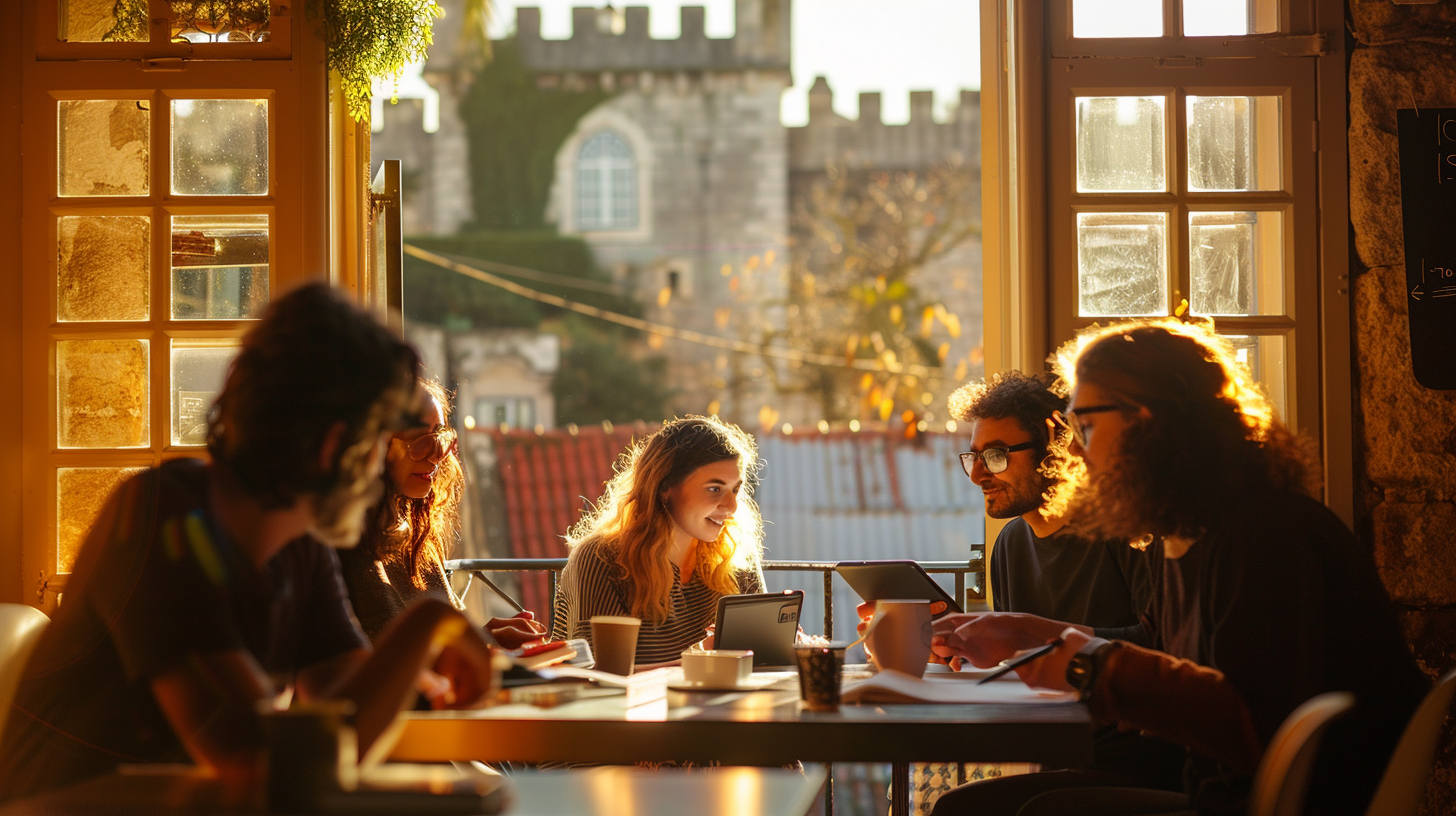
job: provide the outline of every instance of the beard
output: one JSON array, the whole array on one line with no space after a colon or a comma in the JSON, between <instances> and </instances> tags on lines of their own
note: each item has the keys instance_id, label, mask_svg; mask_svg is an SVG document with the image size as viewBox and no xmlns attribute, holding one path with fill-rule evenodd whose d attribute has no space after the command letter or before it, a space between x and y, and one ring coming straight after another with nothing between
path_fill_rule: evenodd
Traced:
<instances>
[{"instance_id":1,"label":"beard","mask_svg":"<svg viewBox=\"0 0 1456 816\"><path fill-rule=\"evenodd\" d=\"M1095 472L1085 471L1072 493L1069 506L1070 526L1079 534L1092 538L1133 541L1145 538L1149 534L1167 535L1178 531L1169 528L1166 519L1168 503L1178 503L1170 494L1176 470L1168 467L1178 447L1146 424L1141 423L1126 429L1120 449L1107 466Z\"/></svg>"}]
</instances>

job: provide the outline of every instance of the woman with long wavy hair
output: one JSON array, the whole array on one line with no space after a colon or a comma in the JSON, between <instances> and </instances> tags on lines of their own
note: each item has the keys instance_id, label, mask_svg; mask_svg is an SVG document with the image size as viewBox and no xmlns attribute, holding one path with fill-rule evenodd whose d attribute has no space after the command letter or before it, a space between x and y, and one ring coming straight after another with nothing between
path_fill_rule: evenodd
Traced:
<instances>
[{"instance_id":1,"label":"woman with long wavy hair","mask_svg":"<svg viewBox=\"0 0 1456 816\"><path fill-rule=\"evenodd\" d=\"M445 575L445 564L458 534L460 505L464 488L464 472L458 456L458 441L448 422L448 396L440 384L425 380L420 385L427 395L421 417L422 426L393 434L386 455L383 499L371 510L357 548L340 552L343 574L358 621L371 639L376 639L396 616L421 597L434 597L464 609ZM510 619L492 619L485 627L503 647L515 648L544 634L544 628L525 613Z\"/></svg>"},{"instance_id":2,"label":"woman with long wavy hair","mask_svg":"<svg viewBox=\"0 0 1456 816\"><path fill-rule=\"evenodd\" d=\"M722 595L762 593L762 522L751 496L751 482L760 466L753 438L737 427L713 417L693 416L672 421L625 453L594 510L568 532L569 561L562 574L554 608L553 639L591 638L590 618L597 615L631 616L642 620L635 660L639 667L677 661L684 650L704 640Z\"/></svg>"}]
</instances>

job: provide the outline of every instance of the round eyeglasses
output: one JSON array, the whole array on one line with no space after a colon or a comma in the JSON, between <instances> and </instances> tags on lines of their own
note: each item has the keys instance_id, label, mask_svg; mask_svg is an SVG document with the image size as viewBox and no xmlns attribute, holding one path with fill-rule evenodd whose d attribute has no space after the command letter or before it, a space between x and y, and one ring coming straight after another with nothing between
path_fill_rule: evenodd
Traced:
<instances>
[{"instance_id":1,"label":"round eyeglasses","mask_svg":"<svg viewBox=\"0 0 1456 816\"><path fill-rule=\"evenodd\" d=\"M407 450L409 457L414 461L437 460L456 455L458 451L458 439L454 430L446 428L434 433L424 434L408 443Z\"/></svg>"},{"instance_id":2,"label":"round eyeglasses","mask_svg":"<svg viewBox=\"0 0 1456 816\"><path fill-rule=\"evenodd\" d=\"M1069 430L1073 439L1079 446L1086 447L1087 443L1087 429L1079 418L1091 414L1119 411L1136 410L1131 406L1124 404L1105 404L1103 405L1095 405L1071 409L1062 414L1055 415L1059 422Z\"/></svg>"},{"instance_id":3,"label":"round eyeglasses","mask_svg":"<svg viewBox=\"0 0 1456 816\"><path fill-rule=\"evenodd\" d=\"M1007 447L989 447L980 452L970 451L959 454L963 469L967 476L973 478L972 471L977 457L982 461L987 472L994 474L1001 473L1007 469L1009 462L1009 453L1036 448L1036 443L1030 441Z\"/></svg>"}]
</instances>

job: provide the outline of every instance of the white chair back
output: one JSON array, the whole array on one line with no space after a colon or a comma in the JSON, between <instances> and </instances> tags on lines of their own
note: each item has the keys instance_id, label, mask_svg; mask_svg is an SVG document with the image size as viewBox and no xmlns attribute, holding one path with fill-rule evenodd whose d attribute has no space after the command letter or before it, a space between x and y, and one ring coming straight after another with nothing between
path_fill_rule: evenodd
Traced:
<instances>
[{"instance_id":1,"label":"white chair back","mask_svg":"<svg viewBox=\"0 0 1456 816\"><path fill-rule=\"evenodd\" d=\"M1456 690L1456 668L1444 675L1426 696L1411 718L1395 750L1368 809L1367 816L1416 816L1419 812L1439 739Z\"/></svg>"},{"instance_id":2,"label":"white chair back","mask_svg":"<svg viewBox=\"0 0 1456 816\"><path fill-rule=\"evenodd\" d=\"M1354 705L1355 696L1347 692L1330 692L1311 699L1292 712L1281 725L1268 746L1256 772L1250 801L1249 816L1298 816L1302 813L1310 775L1324 730L1332 720L1345 713Z\"/></svg>"},{"instance_id":3,"label":"white chair back","mask_svg":"<svg viewBox=\"0 0 1456 816\"><path fill-rule=\"evenodd\" d=\"M25 665L49 620L46 615L33 607L20 604L0 604L0 733L3 733L6 720L11 708L13 698Z\"/></svg>"}]
</instances>

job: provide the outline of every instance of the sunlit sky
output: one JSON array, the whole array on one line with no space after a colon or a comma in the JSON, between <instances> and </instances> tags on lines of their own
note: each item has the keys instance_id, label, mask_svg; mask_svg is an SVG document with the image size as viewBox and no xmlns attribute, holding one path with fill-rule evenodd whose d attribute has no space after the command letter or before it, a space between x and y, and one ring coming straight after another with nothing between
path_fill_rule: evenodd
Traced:
<instances>
[{"instance_id":1,"label":"sunlit sky","mask_svg":"<svg viewBox=\"0 0 1456 816\"><path fill-rule=\"evenodd\" d=\"M801 125L807 120L807 91L816 75L826 75L834 95L834 109L842 115L857 119L859 91L882 92L882 119L888 123L901 124L909 119L909 91L934 90L937 117L958 98L959 90L980 88L978 4L969 0L792 0L793 87L784 95L781 113L785 125ZM685 4L706 7L706 33L711 38L730 37L734 30L734 0L621 0L616 5L648 5L651 37L674 39L679 35L679 8ZM570 37L572 7L605 5L591 0L495 0L492 37L506 37L514 28L516 6L541 7L542 35L550 40ZM411 96L412 81L401 82L401 94Z\"/></svg>"}]
</instances>

